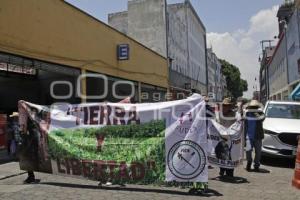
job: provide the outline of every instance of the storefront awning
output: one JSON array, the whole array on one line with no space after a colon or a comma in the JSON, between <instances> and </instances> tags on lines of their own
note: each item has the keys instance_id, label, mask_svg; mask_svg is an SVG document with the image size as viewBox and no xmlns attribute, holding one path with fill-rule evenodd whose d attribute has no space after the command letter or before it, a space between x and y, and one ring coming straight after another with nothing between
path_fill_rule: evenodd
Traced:
<instances>
[{"instance_id":1,"label":"storefront awning","mask_svg":"<svg viewBox=\"0 0 300 200\"><path fill-rule=\"evenodd\" d=\"M297 87L293 90L289 97L290 100L300 100L300 82Z\"/></svg>"}]
</instances>

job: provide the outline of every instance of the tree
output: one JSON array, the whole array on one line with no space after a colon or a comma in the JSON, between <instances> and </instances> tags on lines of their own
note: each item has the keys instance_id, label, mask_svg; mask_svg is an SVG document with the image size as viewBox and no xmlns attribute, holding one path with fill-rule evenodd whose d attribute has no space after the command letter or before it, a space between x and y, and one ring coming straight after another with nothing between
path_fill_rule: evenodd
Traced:
<instances>
[{"instance_id":1,"label":"tree","mask_svg":"<svg viewBox=\"0 0 300 200\"><path fill-rule=\"evenodd\" d=\"M241 74L239 68L230 63L225 60L218 60L221 62L222 68L222 72L223 74L226 78L227 88L231 96L235 98L236 99L239 97L243 96L243 92L247 91L248 89L248 84L246 80L242 79L241 78Z\"/></svg>"}]
</instances>

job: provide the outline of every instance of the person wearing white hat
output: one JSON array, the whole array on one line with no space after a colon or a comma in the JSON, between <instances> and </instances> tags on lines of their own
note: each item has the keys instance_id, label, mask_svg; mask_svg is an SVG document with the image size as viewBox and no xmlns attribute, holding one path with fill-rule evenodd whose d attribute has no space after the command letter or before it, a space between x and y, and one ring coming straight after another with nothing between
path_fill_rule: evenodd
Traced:
<instances>
[{"instance_id":1,"label":"person wearing white hat","mask_svg":"<svg viewBox=\"0 0 300 200\"><path fill-rule=\"evenodd\" d=\"M219 116L217 116L217 120L220 124L226 128L229 128L232 124L236 122L237 118L236 120L237 113L234 110L235 105L231 98L225 98L222 103L220 109ZM228 178L230 179L234 177L234 168L228 169L230 168L226 168L220 167L220 169L219 174L221 178ZM223 143L220 143L220 149L227 149L228 152L229 150L230 149L226 147L228 146L224 146L226 141L229 139L224 136L223 137ZM222 159L228 159L227 157L223 157ZM219 154L222 155L226 155L224 154Z\"/></svg>"},{"instance_id":2,"label":"person wearing white hat","mask_svg":"<svg viewBox=\"0 0 300 200\"><path fill-rule=\"evenodd\" d=\"M246 109L247 109L246 113L245 124L246 153L247 163L246 170L249 171L251 170L252 161L253 161L252 157L252 153L253 149L255 150L254 167L254 171L259 171L261 155L262 144L262 140L264 137L264 135L262 123L264 121L265 117L264 113L261 110L262 105L256 100L251 100L251 102L247 105Z\"/></svg>"}]
</instances>

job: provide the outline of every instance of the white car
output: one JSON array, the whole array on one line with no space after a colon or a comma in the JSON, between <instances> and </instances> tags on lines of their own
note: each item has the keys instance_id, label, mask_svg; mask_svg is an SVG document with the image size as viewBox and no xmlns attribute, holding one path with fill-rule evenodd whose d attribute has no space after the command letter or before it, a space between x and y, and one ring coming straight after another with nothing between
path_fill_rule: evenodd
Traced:
<instances>
[{"instance_id":1,"label":"white car","mask_svg":"<svg viewBox=\"0 0 300 200\"><path fill-rule=\"evenodd\" d=\"M266 118L263 124L264 133L265 137L263 141L262 150L262 154L267 156L284 157L295 158L298 142L297 137L300 136L300 102L276 101L268 101L265 106L264 111Z\"/></svg>"}]
</instances>

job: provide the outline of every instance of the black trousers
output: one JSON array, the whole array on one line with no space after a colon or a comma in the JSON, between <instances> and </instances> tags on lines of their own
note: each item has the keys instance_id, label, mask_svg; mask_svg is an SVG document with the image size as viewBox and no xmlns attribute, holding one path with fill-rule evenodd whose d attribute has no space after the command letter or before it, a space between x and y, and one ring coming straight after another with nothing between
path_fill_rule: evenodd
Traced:
<instances>
[{"instance_id":1,"label":"black trousers","mask_svg":"<svg viewBox=\"0 0 300 200\"><path fill-rule=\"evenodd\" d=\"M9 156L11 152L10 150L11 142L13 140L7 140L7 152Z\"/></svg>"},{"instance_id":2,"label":"black trousers","mask_svg":"<svg viewBox=\"0 0 300 200\"><path fill-rule=\"evenodd\" d=\"M28 171L27 174L28 172L28 177L35 178L34 172L32 171Z\"/></svg>"},{"instance_id":3,"label":"black trousers","mask_svg":"<svg viewBox=\"0 0 300 200\"><path fill-rule=\"evenodd\" d=\"M220 168L220 174L221 176L226 175L232 177L234 176L234 169Z\"/></svg>"}]
</instances>

